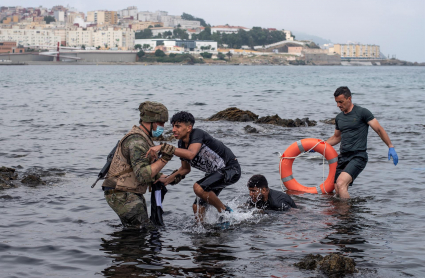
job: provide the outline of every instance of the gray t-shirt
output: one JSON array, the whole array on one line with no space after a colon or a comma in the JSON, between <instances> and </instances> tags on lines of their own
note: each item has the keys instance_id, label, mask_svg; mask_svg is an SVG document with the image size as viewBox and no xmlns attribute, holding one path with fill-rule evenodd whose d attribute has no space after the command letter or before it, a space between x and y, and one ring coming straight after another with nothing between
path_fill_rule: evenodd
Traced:
<instances>
[{"instance_id":1,"label":"gray t-shirt","mask_svg":"<svg viewBox=\"0 0 425 278\"><path fill-rule=\"evenodd\" d=\"M336 116L335 122L336 122L335 130L340 130L342 138L341 137L340 153L343 154L348 152L361 151L365 151L367 150L368 122L375 118L371 112L367 109L361 107L357 105L354 105L353 110L346 114L342 112Z\"/></svg>"}]
</instances>

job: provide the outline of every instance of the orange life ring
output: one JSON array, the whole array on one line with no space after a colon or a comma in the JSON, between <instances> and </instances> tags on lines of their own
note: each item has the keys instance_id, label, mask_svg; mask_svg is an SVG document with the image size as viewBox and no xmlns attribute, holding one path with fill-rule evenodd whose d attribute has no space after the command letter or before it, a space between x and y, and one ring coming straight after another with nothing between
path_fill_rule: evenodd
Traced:
<instances>
[{"instance_id":1,"label":"orange life ring","mask_svg":"<svg viewBox=\"0 0 425 278\"><path fill-rule=\"evenodd\" d=\"M287 189L292 190L310 193L331 193L334 189L334 181L338 158L338 154L332 146L322 140L314 138L308 138L292 143L285 151L282 155L280 161L280 170L281 180ZM329 172L328 176L324 182L318 186L314 187L307 187L300 184L293 176L292 167L295 158L300 154L310 150L312 147L315 152L321 153L325 157L329 164Z\"/></svg>"}]
</instances>

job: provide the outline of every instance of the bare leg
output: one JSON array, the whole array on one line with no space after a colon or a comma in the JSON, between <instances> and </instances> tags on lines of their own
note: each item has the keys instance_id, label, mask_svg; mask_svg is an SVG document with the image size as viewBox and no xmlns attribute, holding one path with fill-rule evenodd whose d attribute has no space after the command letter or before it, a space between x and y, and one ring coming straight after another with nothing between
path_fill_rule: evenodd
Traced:
<instances>
[{"instance_id":1,"label":"bare leg","mask_svg":"<svg viewBox=\"0 0 425 278\"><path fill-rule=\"evenodd\" d=\"M343 199L349 199L350 197L349 193L348 192L348 187L351 182L352 182L352 178L351 175L346 172L342 172L339 176L335 184L335 191L338 196Z\"/></svg>"},{"instance_id":2,"label":"bare leg","mask_svg":"<svg viewBox=\"0 0 425 278\"><path fill-rule=\"evenodd\" d=\"M193 186L195 194L200 198L204 200L209 204L213 205L218 211L218 212L222 212L226 208L224 205L216 195L215 193L211 191L209 192L204 191L200 185L196 183Z\"/></svg>"},{"instance_id":3,"label":"bare leg","mask_svg":"<svg viewBox=\"0 0 425 278\"><path fill-rule=\"evenodd\" d=\"M199 207L199 211L198 212L198 208L197 204L193 204L193 211L195 215L195 218L197 222L201 222L202 224L205 213L206 208L204 206L200 205Z\"/></svg>"}]
</instances>

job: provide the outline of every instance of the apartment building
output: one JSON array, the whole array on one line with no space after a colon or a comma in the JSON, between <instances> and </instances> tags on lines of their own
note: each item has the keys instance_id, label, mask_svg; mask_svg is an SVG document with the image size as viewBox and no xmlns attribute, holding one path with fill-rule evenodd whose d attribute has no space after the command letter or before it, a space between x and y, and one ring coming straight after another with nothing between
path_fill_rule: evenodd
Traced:
<instances>
[{"instance_id":1,"label":"apartment building","mask_svg":"<svg viewBox=\"0 0 425 278\"><path fill-rule=\"evenodd\" d=\"M118 22L117 12L113 11L91 11L87 12L87 21L90 22L96 23L99 25L106 23L113 25L117 24Z\"/></svg>"},{"instance_id":2,"label":"apartment building","mask_svg":"<svg viewBox=\"0 0 425 278\"><path fill-rule=\"evenodd\" d=\"M351 44L335 44L333 48L329 48L329 52L332 53L336 53L340 55L342 60L343 59L379 59L380 55L380 46L378 45L373 45Z\"/></svg>"},{"instance_id":3,"label":"apartment building","mask_svg":"<svg viewBox=\"0 0 425 278\"><path fill-rule=\"evenodd\" d=\"M87 47L96 47L107 48L114 47L124 50L133 49L135 44L135 32L129 28L107 27L99 28L91 27L85 28L76 28L73 30L66 30L66 42L67 46L74 47L81 47L83 44Z\"/></svg>"},{"instance_id":4,"label":"apartment building","mask_svg":"<svg viewBox=\"0 0 425 278\"><path fill-rule=\"evenodd\" d=\"M15 42L19 45L26 46L35 46L39 45L48 46L55 46L61 41L61 37L54 34L55 33L51 30L27 29L11 28L13 29L0 29L0 41L11 41Z\"/></svg>"}]
</instances>

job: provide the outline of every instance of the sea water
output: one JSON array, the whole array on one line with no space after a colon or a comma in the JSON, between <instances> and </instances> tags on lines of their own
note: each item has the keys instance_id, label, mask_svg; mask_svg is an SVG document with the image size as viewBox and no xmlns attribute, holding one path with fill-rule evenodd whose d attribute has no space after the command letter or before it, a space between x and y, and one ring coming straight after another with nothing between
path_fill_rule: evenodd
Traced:
<instances>
[{"instance_id":1,"label":"sea water","mask_svg":"<svg viewBox=\"0 0 425 278\"><path fill-rule=\"evenodd\" d=\"M315 272L299 270L292 265L309 253L324 255L338 253L354 259L360 272L355 277L421 277L425 271L425 204L425 154L425 67L393 67L175 66L88 66L59 65L55 66L20 66L0 67L0 166L16 167L21 177L29 172L41 173L47 184L34 187L24 185L0 191L0 277L130 277L175 277L311 277ZM163 203L165 228L151 233L123 229L117 216L104 200L100 185L90 188L115 143L139 121L138 105L145 100L159 101L168 107L170 115L182 110L191 112L196 118L195 127L203 129L226 144L235 153L242 168L242 178L221 192L220 198L235 210L229 230L210 229L195 224L192 209L194 199L193 184L204 176L195 168L179 185L169 186ZM248 196L247 181L254 174L265 174L271 188L282 191L279 174L279 155L292 143L303 138L328 139L333 133L335 127L319 121L335 117L339 112L332 94L340 86L348 86L353 94L353 102L370 110L389 134L399 157L397 166L387 159L388 148L373 130L369 130L368 146L369 160L367 166L349 190L352 198L348 203L331 196L289 192L299 208L287 212L266 214L241 208ZM204 120L215 113L230 107L237 107L264 116L277 114L282 118L308 118L319 122L313 127L286 128L272 125ZM328 174L319 154L310 154L294 162L294 176L302 185L315 186ZM180 166L179 158L175 158L162 170L167 175ZM220 216L213 209L206 215L212 223ZM246 133L243 128L248 124L256 128L260 133ZM145 194L149 208L150 193Z\"/></svg>"}]
</instances>

